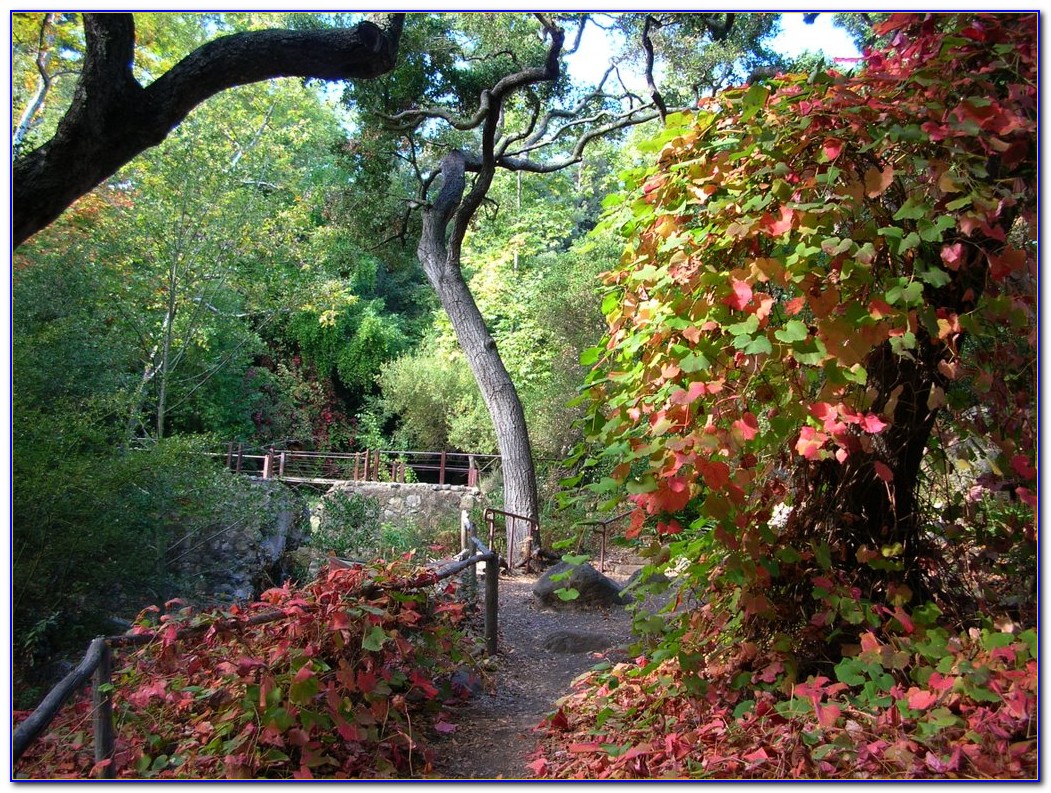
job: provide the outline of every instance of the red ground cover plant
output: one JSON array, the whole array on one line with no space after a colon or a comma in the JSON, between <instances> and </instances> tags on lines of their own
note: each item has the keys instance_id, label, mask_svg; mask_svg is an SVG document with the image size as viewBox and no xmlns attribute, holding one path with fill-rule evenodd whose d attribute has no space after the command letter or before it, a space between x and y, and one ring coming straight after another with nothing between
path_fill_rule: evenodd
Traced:
<instances>
[{"instance_id":1,"label":"red ground cover plant","mask_svg":"<svg viewBox=\"0 0 1051 793\"><path fill-rule=\"evenodd\" d=\"M453 675L472 669L471 646L459 629L465 604L413 589L429 582L428 575L399 562L389 565L327 570L314 582L300 589L289 586L267 590L256 604L226 613L193 614L188 608L160 616L160 630L151 611L142 613L135 632L157 632L156 640L142 647L120 650L113 679L114 716L118 738L115 762L117 778L244 779L279 778L380 778L426 776L432 767L426 736L451 728L442 706L461 697ZM90 701L81 700L65 709L44 737L26 752L16 771L23 778L87 778L95 775L90 732ZM256 615L277 611L282 618L256 626L248 622ZM177 631L196 626L198 631L177 639Z\"/></svg>"}]
</instances>

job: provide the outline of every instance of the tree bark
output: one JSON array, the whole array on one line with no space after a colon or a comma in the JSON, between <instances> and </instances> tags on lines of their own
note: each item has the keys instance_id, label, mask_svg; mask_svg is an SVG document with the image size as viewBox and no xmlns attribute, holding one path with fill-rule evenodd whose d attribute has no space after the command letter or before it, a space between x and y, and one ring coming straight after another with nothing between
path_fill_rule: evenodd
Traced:
<instances>
[{"instance_id":1,"label":"tree bark","mask_svg":"<svg viewBox=\"0 0 1051 793\"><path fill-rule=\"evenodd\" d=\"M422 231L417 253L422 266L453 326L459 343L478 385L493 423L502 460L505 510L528 519L536 526L539 514L535 470L523 408L515 387L503 363L493 339L462 275L459 244L449 245L446 228L463 196L465 185L465 159L462 153L453 150L442 161L443 186L436 201L424 209ZM514 519L507 518L508 562L512 569L523 561L520 549L511 547L513 531L517 528L517 537L523 538L524 525L516 527ZM530 532L533 547L539 547L539 538Z\"/></svg>"},{"instance_id":2,"label":"tree bark","mask_svg":"<svg viewBox=\"0 0 1051 793\"><path fill-rule=\"evenodd\" d=\"M219 38L201 46L145 88L132 76L135 36L133 15L122 13L84 14L86 48L83 68L70 107L50 141L17 160L12 168L14 248L52 222L79 197L84 195L145 149L159 144L196 105L219 92L235 86L278 77L311 77L330 80L375 78L394 67L404 14L377 14L352 29L309 31L270 30L247 32Z\"/></svg>"}]
</instances>

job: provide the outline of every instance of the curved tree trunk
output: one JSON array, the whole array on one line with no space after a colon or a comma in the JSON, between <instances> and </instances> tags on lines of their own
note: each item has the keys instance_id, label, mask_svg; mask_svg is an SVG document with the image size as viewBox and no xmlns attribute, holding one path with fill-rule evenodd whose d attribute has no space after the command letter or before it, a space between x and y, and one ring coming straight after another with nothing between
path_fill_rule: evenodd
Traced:
<instances>
[{"instance_id":1,"label":"curved tree trunk","mask_svg":"<svg viewBox=\"0 0 1051 793\"><path fill-rule=\"evenodd\" d=\"M424 210L423 229L417 251L422 266L453 326L459 343L481 392L493 423L502 460L505 511L527 518L535 525L539 514L535 471L523 408L515 387L503 363L493 339L463 277L460 264L460 239L446 240L446 227L464 192L464 156L459 152L452 152L444 159L442 170L445 180L438 199ZM507 518L508 562L512 568L524 562L523 540L529 536L533 547L539 547L539 538L520 521ZM512 547L512 530L517 538L519 548Z\"/></svg>"}]
</instances>

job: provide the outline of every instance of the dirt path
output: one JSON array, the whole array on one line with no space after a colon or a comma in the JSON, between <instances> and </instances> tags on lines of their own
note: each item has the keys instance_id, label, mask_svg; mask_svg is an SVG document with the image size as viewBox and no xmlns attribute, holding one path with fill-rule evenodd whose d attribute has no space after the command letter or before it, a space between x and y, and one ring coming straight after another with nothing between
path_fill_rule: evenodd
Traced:
<instances>
[{"instance_id":1,"label":"dirt path","mask_svg":"<svg viewBox=\"0 0 1051 793\"><path fill-rule=\"evenodd\" d=\"M529 773L525 765L538 740L531 730L554 708L556 700L570 692L570 682L602 659L601 652L578 650L586 643L572 636L550 651L543 644L552 634L568 632L598 637L594 643L608 649L625 644L630 638L631 617L623 608L581 610L555 609L542 606L531 593L536 576L518 575L500 580L500 650L494 674L495 690L481 693L449 713L458 730L432 743L436 756L435 774L440 778L493 779L522 779ZM611 575L620 584L625 579Z\"/></svg>"}]
</instances>

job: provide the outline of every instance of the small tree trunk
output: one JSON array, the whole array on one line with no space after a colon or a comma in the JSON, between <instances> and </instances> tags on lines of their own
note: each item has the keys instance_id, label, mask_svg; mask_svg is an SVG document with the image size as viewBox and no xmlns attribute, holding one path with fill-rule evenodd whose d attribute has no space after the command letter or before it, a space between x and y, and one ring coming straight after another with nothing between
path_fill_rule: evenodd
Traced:
<instances>
[{"instance_id":1,"label":"small tree trunk","mask_svg":"<svg viewBox=\"0 0 1051 793\"><path fill-rule=\"evenodd\" d=\"M437 200L425 210L423 229L417 253L422 266L453 326L459 343L481 392L493 424L501 457L504 483L504 510L532 520L535 527L539 513L535 471L523 408L515 387L503 363L493 339L463 277L460 265L459 240L450 245L446 240L446 226L462 195L464 183L463 158L457 151L446 157L448 167L444 164L445 183ZM511 545L511 535L515 527L513 519L507 519L508 561L513 568L520 561ZM533 546L539 548L539 538L533 537Z\"/></svg>"}]
</instances>

